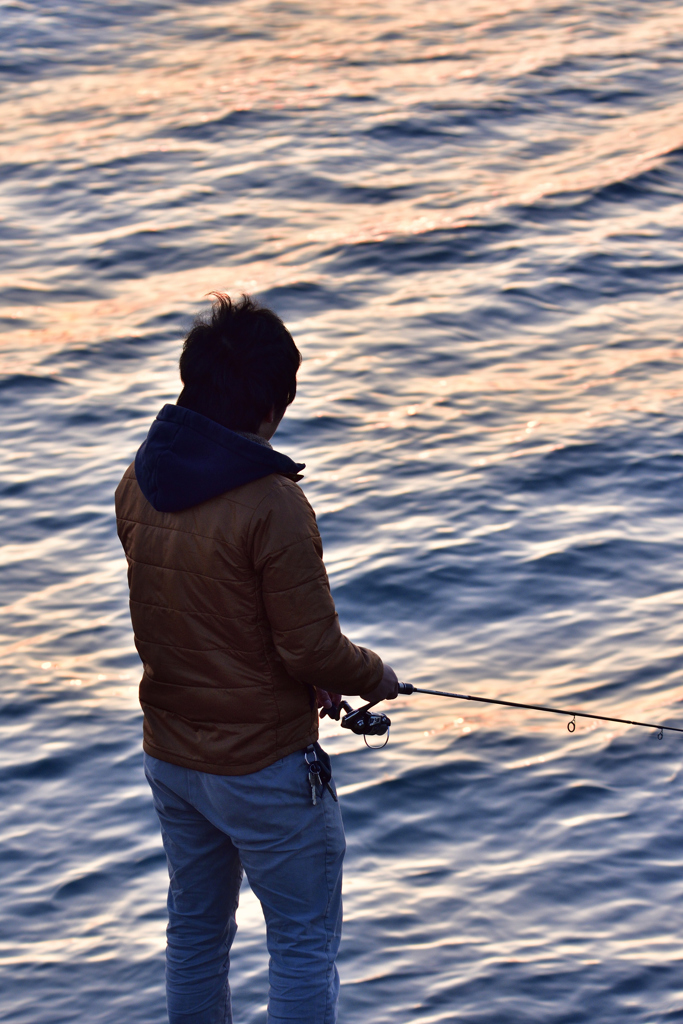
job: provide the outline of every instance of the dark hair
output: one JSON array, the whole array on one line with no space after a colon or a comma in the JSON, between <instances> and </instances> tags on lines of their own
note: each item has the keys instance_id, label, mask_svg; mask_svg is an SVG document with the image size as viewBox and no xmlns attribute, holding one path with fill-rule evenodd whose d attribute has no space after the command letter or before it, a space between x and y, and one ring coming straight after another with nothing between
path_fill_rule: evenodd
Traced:
<instances>
[{"instance_id":1,"label":"dark hair","mask_svg":"<svg viewBox=\"0 0 683 1024\"><path fill-rule=\"evenodd\" d=\"M176 404L200 413L230 429L245 432L256 432L273 407L277 417L281 416L296 395L296 375L301 362L301 356L289 332L279 317L271 310L260 306L247 295L235 303L225 294L213 293L216 298L209 316L196 320L184 343L180 361L180 375L184 386Z\"/></svg>"}]
</instances>

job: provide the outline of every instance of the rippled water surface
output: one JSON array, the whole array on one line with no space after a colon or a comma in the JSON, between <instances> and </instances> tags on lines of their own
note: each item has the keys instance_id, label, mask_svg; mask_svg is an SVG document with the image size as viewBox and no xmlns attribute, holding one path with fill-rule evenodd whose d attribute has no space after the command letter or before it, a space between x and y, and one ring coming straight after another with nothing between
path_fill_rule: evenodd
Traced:
<instances>
[{"instance_id":1,"label":"rippled water surface","mask_svg":"<svg viewBox=\"0 0 683 1024\"><path fill-rule=\"evenodd\" d=\"M304 354L299 395L278 433L279 448L308 465L303 487L317 510L335 596L346 633L375 649L418 685L682 725L683 447L682 283L683 251L683 6L666 0L448 0L163 2L0 0L0 342L2 453L1 941L3 972L0 1020L24 1024L162 1024L166 867L141 766L137 660L129 627L124 564L113 523L113 489L161 404L176 398L179 342L211 289L255 292L284 316ZM683 738L582 721L572 736L556 717L415 696L394 702L391 744L375 753L330 723L322 729L335 761L349 842L340 1024L657 1024L683 1020L683 828L681 820ZM266 964L260 910L245 886L232 970L236 1024L265 1022Z\"/></svg>"}]
</instances>

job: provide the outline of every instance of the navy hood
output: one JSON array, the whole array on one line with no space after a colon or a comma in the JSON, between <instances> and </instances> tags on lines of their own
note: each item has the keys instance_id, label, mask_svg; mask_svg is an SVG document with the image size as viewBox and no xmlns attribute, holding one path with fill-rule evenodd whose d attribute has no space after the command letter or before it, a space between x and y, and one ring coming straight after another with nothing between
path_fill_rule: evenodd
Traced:
<instances>
[{"instance_id":1,"label":"navy hood","mask_svg":"<svg viewBox=\"0 0 683 1024\"><path fill-rule=\"evenodd\" d=\"M285 455L249 439L192 410L168 403L162 408L134 459L137 482L146 498L158 512L176 512L199 504L234 488L272 474L280 474L296 478L305 465L295 463Z\"/></svg>"}]
</instances>

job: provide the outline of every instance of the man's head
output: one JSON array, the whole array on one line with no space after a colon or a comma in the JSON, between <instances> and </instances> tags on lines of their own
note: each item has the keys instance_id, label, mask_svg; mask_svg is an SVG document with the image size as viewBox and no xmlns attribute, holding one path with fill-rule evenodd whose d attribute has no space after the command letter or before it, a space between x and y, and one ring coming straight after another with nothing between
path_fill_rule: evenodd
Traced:
<instances>
[{"instance_id":1,"label":"man's head","mask_svg":"<svg viewBox=\"0 0 683 1024\"><path fill-rule=\"evenodd\" d=\"M272 424L271 436L296 392L296 375L301 362L301 356L290 334L278 316L246 296L234 304L227 295L216 293L216 299L209 317L198 319L185 340L180 360L180 374L184 387L177 401L178 405L191 409L235 431L259 433L264 424Z\"/></svg>"}]
</instances>

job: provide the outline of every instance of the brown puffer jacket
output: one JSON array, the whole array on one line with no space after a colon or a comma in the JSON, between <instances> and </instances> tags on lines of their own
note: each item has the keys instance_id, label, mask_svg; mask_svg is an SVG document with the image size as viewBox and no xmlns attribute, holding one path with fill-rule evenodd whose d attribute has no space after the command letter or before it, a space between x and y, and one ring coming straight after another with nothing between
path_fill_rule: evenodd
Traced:
<instances>
[{"instance_id":1,"label":"brown puffer jacket","mask_svg":"<svg viewBox=\"0 0 683 1024\"><path fill-rule=\"evenodd\" d=\"M144 748L152 757L214 774L239 775L254 772L317 739L318 717L311 685L348 694L367 693L379 683L384 668L378 655L353 644L341 633L322 558L322 546L313 511L298 485L284 475L270 474L178 512L158 512L143 495L131 465L115 492L118 532L128 560L131 614L136 643L144 668L139 694L144 713Z\"/></svg>"}]
</instances>

